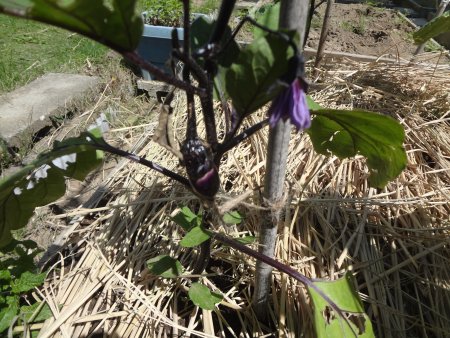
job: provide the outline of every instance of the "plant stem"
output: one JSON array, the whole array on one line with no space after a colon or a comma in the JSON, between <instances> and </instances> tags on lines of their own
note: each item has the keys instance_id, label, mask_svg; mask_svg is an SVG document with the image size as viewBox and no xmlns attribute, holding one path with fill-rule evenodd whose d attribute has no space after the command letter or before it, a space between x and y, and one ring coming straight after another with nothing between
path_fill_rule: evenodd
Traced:
<instances>
[{"instance_id":1,"label":"plant stem","mask_svg":"<svg viewBox=\"0 0 450 338\"><path fill-rule=\"evenodd\" d=\"M256 259L257 262L262 262L292 277L310 289L312 289L318 293L330 306L349 326L353 330L350 325L341 308L326 294L313 283L321 280L317 279L311 279L301 274L289 266L278 261L260 252L258 252L239 242L220 233L208 230L208 231L212 238L239 251L248 255Z\"/></svg>"},{"instance_id":2,"label":"plant stem","mask_svg":"<svg viewBox=\"0 0 450 338\"><path fill-rule=\"evenodd\" d=\"M171 178L184 185L191 191L191 186L188 179L176 173L153 162L134 154L118 148L112 146L105 142L101 143L101 144L97 143L96 148L128 159L134 162L139 163L156 171L162 173L162 174Z\"/></svg>"},{"instance_id":3,"label":"plant stem","mask_svg":"<svg viewBox=\"0 0 450 338\"><path fill-rule=\"evenodd\" d=\"M186 140L193 139L197 137L197 127L194 96L193 93L186 92L187 108L187 119L186 136ZM184 15L183 28L184 26L183 49L182 53L184 58L188 59L190 54L190 5L189 0L183 0ZM187 83L191 84L190 77L190 65L184 62L183 69L183 81Z\"/></svg>"},{"instance_id":4,"label":"plant stem","mask_svg":"<svg viewBox=\"0 0 450 338\"><path fill-rule=\"evenodd\" d=\"M270 130L269 136L268 151L266 165L266 172L264 190L264 197L267 203L272 206L279 204L282 199L283 189L286 172L286 166L291 127L290 122L280 119L276 126ZM303 41L304 37L305 28L308 17L309 0L282 0L280 14L280 28L290 29L294 29L298 31L300 39L299 41ZM255 289L253 297L253 303L254 309L259 318L263 320L267 316L268 303L270 291L272 268L273 267L259 259L256 264ZM260 231L260 243L259 252L273 260L274 255L277 231L277 227L280 219L280 208L271 207L267 214L262 217L263 221Z\"/></svg>"}]
</instances>

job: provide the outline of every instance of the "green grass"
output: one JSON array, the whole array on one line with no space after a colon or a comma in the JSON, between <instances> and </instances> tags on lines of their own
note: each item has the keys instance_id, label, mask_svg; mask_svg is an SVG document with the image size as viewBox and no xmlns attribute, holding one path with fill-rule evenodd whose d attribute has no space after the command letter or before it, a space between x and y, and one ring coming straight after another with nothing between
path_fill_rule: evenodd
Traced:
<instances>
[{"instance_id":1,"label":"green grass","mask_svg":"<svg viewBox=\"0 0 450 338\"><path fill-rule=\"evenodd\" d=\"M91 65L96 66L105 62L106 48L97 43L73 33L51 26L21 19L0 15L0 93L10 91L29 82L46 73L52 72L82 73L87 69L88 61Z\"/></svg>"},{"instance_id":2,"label":"green grass","mask_svg":"<svg viewBox=\"0 0 450 338\"><path fill-rule=\"evenodd\" d=\"M199 3L196 5L197 4L193 4L192 11L198 13L209 14L220 7L220 1L216 0L206 0Z\"/></svg>"}]
</instances>

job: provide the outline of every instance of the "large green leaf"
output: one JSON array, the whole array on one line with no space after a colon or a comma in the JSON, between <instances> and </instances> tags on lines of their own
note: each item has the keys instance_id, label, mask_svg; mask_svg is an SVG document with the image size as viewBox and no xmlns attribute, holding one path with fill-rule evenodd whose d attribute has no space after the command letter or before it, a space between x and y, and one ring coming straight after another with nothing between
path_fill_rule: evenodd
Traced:
<instances>
[{"instance_id":1,"label":"large green leaf","mask_svg":"<svg viewBox=\"0 0 450 338\"><path fill-rule=\"evenodd\" d=\"M11 291L16 294L27 292L33 289L38 286L42 285L45 279L46 275L46 273L35 274L27 271L27 272L22 273L20 277L14 280L11 285Z\"/></svg>"},{"instance_id":2,"label":"large green leaf","mask_svg":"<svg viewBox=\"0 0 450 338\"><path fill-rule=\"evenodd\" d=\"M255 18L257 22L265 27L273 30L277 30L279 26L280 6L280 2L274 4L270 3L260 7L253 13L249 14ZM257 38L267 34L265 31L257 27L254 27L253 32L254 38Z\"/></svg>"},{"instance_id":3,"label":"large green leaf","mask_svg":"<svg viewBox=\"0 0 450 338\"><path fill-rule=\"evenodd\" d=\"M425 42L429 39L434 37L442 33L450 31L450 12L448 11L441 15L440 17L436 18L428 23L420 29L413 34L414 41L417 45Z\"/></svg>"},{"instance_id":4,"label":"large green leaf","mask_svg":"<svg viewBox=\"0 0 450 338\"><path fill-rule=\"evenodd\" d=\"M327 337L332 338L342 338L357 337L366 338L375 337L370 319L365 313L361 302L358 295L353 286L351 273L347 273L343 278L333 281L328 281L314 282L313 284L327 295L340 309L345 318L343 318L333 310L329 303L311 287L308 288L313 303L314 311L314 321L317 338L323 338Z\"/></svg>"},{"instance_id":5,"label":"large green leaf","mask_svg":"<svg viewBox=\"0 0 450 338\"><path fill-rule=\"evenodd\" d=\"M224 71L224 80L226 93L232 100L234 107L241 118L246 116L261 107L275 97L283 87L278 80L288 71L288 61L293 52L288 43L280 37L273 35L266 35L256 39L240 53L237 61Z\"/></svg>"},{"instance_id":6,"label":"large green leaf","mask_svg":"<svg viewBox=\"0 0 450 338\"><path fill-rule=\"evenodd\" d=\"M9 328L14 318L17 314L19 307L19 297L17 296L7 296L6 298L6 302L5 307L0 308L0 334L4 331Z\"/></svg>"},{"instance_id":7,"label":"large green leaf","mask_svg":"<svg viewBox=\"0 0 450 338\"><path fill-rule=\"evenodd\" d=\"M0 12L11 14L47 23L67 29L84 35L103 43L108 46L119 51L132 51L137 47L142 33L143 28L142 17L135 12L136 0L116 0L106 1L84 0L0 0Z\"/></svg>"},{"instance_id":8,"label":"large green leaf","mask_svg":"<svg viewBox=\"0 0 450 338\"><path fill-rule=\"evenodd\" d=\"M312 122L311 128L307 130L316 151L325 155L332 153L340 158L350 157L360 154L367 158L367 164L370 170L369 184L374 187L383 187L391 180L397 177L405 167L407 163L406 153L403 147L404 137L405 137L403 128L398 121L388 116L376 113L360 110L337 110L321 109L312 111L315 116Z\"/></svg>"},{"instance_id":9,"label":"large green leaf","mask_svg":"<svg viewBox=\"0 0 450 338\"><path fill-rule=\"evenodd\" d=\"M104 142L100 136L92 133L83 133L78 137L55 143L52 151L42 154L33 162L11 176L0 180L0 247L7 245L12 239L10 231L24 227L32 215L35 208L53 202L63 195L65 191L65 176L81 180L103 161L103 152L96 149L96 144Z\"/></svg>"}]
</instances>

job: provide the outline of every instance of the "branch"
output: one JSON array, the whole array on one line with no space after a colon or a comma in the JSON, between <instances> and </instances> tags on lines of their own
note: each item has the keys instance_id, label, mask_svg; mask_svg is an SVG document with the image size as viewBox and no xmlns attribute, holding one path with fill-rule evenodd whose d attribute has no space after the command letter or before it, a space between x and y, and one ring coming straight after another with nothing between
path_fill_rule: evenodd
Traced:
<instances>
[{"instance_id":1,"label":"branch","mask_svg":"<svg viewBox=\"0 0 450 338\"><path fill-rule=\"evenodd\" d=\"M187 93L199 95L201 97L207 95L204 89L196 87L179 79L174 76L167 74L163 71L145 60L139 55L135 52L127 52L129 51L121 53L124 57L134 64L141 68L146 70L152 74L156 79L167 83L185 91Z\"/></svg>"},{"instance_id":2,"label":"branch","mask_svg":"<svg viewBox=\"0 0 450 338\"><path fill-rule=\"evenodd\" d=\"M115 154L141 164L152 169L169 177L186 186L190 190L192 191L190 183L188 179L176 173L153 162L134 154L112 146L105 142L103 143L95 143L97 149L105 151L110 153ZM92 138L94 141L95 139L93 136Z\"/></svg>"},{"instance_id":3,"label":"branch","mask_svg":"<svg viewBox=\"0 0 450 338\"><path fill-rule=\"evenodd\" d=\"M340 307L326 294L313 283L320 280L315 279L311 279L301 274L289 266L282 263L268 256L254 250L243 244L220 233L207 230L212 238L222 243L248 255L254 258L259 262L263 262L268 265L290 276L309 288L312 289L320 295L341 318L343 318L346 323L355 334L357 336L352 327L349 321Z\"/></svg>"}]
</instances>

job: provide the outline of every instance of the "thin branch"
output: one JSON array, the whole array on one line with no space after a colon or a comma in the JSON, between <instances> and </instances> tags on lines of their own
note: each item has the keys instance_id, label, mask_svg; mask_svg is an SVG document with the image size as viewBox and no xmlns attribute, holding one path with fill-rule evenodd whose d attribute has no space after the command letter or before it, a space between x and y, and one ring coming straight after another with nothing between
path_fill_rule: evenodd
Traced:
<instances>
[{"instance_id":1,"label":"thin branch","mask_svg":"<svg viewBox=\"0 0 450 338\"><path fill-rule=\"evenodd\" d=\"M190 190L192 190L190 183L188 179L176 173L153 162L134 154L118 148L116 148L103 141L105 143L95 143L95 146L97 149L105 151L128 159L134 162L139 163L156 171L170 178L171 178L184 185ZM95 138L93 136L92 139L95 142Z\"/></svg>"},{"instance_id":2,"label":"thin branch","mask_svg":"<svg viewBox=\"0 0 450 338\"><path fill-rule=\"evenodd\" d=\"M186 139L192 139L197 137L197 125L196 116L194 94L186 92L187 108L187 118L186 135ZM189 60L190 50L190 4L189 0L183 0L184 18L183 26L184 28L183 32L184 36L182 53L180 54L185 60ZM184 63L183 70L183 81L191 85L190 76L190 72L191 68L189 63Z\"/></svg>"},{"instance_id":3,"label":"thin branch","mask_svg":"<svg viewBox=\"0 0 450 338\"><path fill-rule=\"evenodd\" d=\"M326 294L313 283L321 280L315 279L310 279L289 266L278 261L270 257L252 249L249 247L221 233L210 231L212 230L207 230L210 234L212 238L222 243L248 255L254 258L259 262L260 261L276 269L281 272L285 273L319 294L338 315L344 320L356 337L357 335L350 322L345 315L343 310Z\"/></svg>"},{"instance_id":4,"label":"thin branch","mask_svg":"<svg viewBox=\"0 0 450 338\"><path fill-rule=\"evenodd\" d=\"M240 134L231 139L225 142L220 145L216 155L217 159L215 159L216 165L218 165L223 154L231 149L237 145L241 142L248 138L265 126L267 125L269 119L267 118L262 121L259 122L245 130Z\"/></svg>"},{"instance_id":5,"label":"thin branch","mask_svg":"<svg viewBox=\"0 0 450 338\"><path fill-rule=\"evenodd\" d=\"M154 65L150 63L145 60L135 52L125 51L127 52L122 52L122 55L131 62L154 75L155 79L165 82L189 93L198 95L201 97L207 96L207 94L203 88L199 88L191 85L179 79L174 76L167 74L163 71Z\"/></svg>"},{"instance_id":6,"label":"thin branch","mask_svg":"<svg viewBox=\"0 0 450 338\"><path fill-rule=\"evenodd\" d=\"M226 0L222 1L217 20L215 24L215 28L210 37L208 44L218 44L222 38L227 26L229 21L236 2L236 0Z\"/></svg>"}]
</instances>

